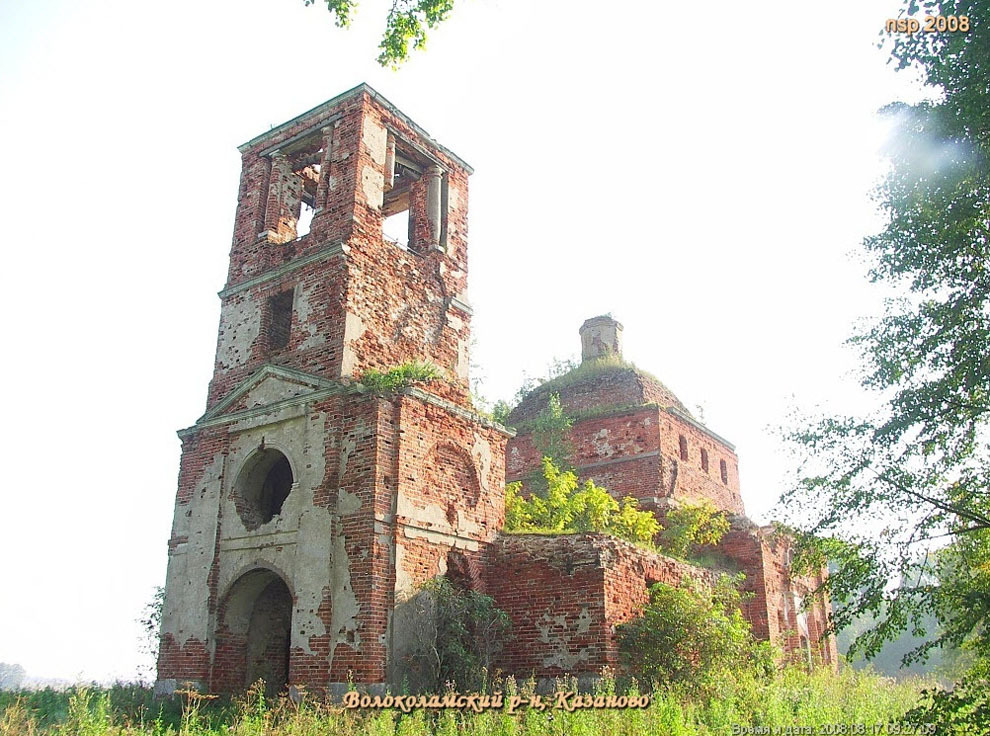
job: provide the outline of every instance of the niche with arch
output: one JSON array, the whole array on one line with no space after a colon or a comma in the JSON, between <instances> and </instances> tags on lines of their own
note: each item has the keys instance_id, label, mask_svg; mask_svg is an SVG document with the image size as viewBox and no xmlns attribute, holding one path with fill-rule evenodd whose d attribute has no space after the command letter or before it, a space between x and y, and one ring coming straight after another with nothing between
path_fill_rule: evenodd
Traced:
<instances>
[{"instance_id":1,"label":"niche with arch","mask_svg":"<svg viewBox=\"0 0 990 736\"><path fill-rule=\"evenodd\" d=\"M466 450L445 442L441 442L434 446L425 459L424 485L427 494L447 506L448 520L453 525L456 520L456 509L460 507L472 508L476 507L480 497L480 485L473 458Z\"/></svg>"}]
</instances>

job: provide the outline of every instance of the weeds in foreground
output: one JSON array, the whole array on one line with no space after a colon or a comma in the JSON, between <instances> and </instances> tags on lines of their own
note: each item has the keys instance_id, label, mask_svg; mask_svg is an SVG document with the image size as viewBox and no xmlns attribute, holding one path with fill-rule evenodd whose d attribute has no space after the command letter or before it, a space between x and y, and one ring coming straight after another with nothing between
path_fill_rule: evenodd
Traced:
<instances>
[{"instance_id":1,"label":"weeds in foreground","mask_svg":"<svg viewBox=\"0 0 990 736\"><path fill-rule=\"evenodd\" d=\"M301 699L267 698L261 684L232 701L203 695L187 690L165 700L155 702L149 689L133 686L12 693L0 693L0 736L328 736L458 736L463 733L490 736L531 736L557 734L627 736L643 734L668 734L676 736L709 736L732 733L733 726L823 727L838 723L876 724L897 721L918 701L921 688L932 685L920 680L899 682L848 668L837 674L821 671L810 673L792 667L769 681L746 675L724 680L706 700L693 699L675 690L654 693L650 706L644 709L576 709L572 711L550 707L542 711L525 707L511 714L504 708L475 713L453 710L348 710L305 694ZM607 675L595 690L600 695L637 694L636 683L622 689ZM529 697L534 694L533 681L518 683L505 681L503 691ZM560 682L557 687L562 691L577 689L575 682Z\"/></svg>"}]
</instances>

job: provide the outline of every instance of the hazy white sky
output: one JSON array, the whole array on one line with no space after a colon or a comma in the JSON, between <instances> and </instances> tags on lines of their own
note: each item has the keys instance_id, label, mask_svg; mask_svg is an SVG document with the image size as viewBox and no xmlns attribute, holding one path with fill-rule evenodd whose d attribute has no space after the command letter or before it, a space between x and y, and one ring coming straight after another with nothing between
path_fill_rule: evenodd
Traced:
<instances>
[{"instance_id":1,"label":"hazy white sky","mask_svg":"<svg viewBox=\"0 0 990 736\"><path fill-rule=\"evenodd\" d=\"M476 168L471 191L471 294L477 350L490 398L511 397L526 372L539 375L551 359L579 353L578 327L586 317L609 311L625 324L626 357L663 379L691 408L701 403L708 426L738 444L744 503L762 521L782 488L785 464L771 430L793 405L855 403L848 376L854 357L840 347L855 318L875 311L877 300L853 254L862 236L879 225L868 193L882 169L876 152L884 131L874 112L887 101L917 97L913 78L894 73L874 44L896 1L869 0L824 6L790 2L710 3L693 13L681 2L592 3L573 0L460 0L452 18L399 73L382 70L373 63L387 3L365 0L352 30L336 30L324 9L294 0L139 3L114 0L0 3L0 138L5 144L0 200L4 231L3 356L5 478L0 530L0 661L21 663L33 677L131 678L138 663L136 617L164 576L180 449L174 432L202 414L212 365L239 175L238 144L365 80Z\"/></svg>"}]
</instances>

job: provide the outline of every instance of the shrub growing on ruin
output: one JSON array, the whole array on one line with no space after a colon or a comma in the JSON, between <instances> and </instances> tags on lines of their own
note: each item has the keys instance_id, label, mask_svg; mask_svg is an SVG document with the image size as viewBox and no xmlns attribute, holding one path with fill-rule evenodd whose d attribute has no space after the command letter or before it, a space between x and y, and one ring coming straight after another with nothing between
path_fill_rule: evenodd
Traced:
<instances>
[{"instance_id":1,"label":"shrub growing on ruin","mask_svg":"<svg viewBox=\"0 0 990 736\"><path fill-rule=\"evenodd\" d=\"M660 541L660 545L665 554L684 560L695 547L718 544L724 534L729 530L730 524L724 513L720 511L707 499L695 504L685 503L671 509L665 517Z\"/></svg>"},{"instance_id":2,"label":"shrub growing on ruin","mask_svg":"<svg viewBox=\"0 0 990 736\"><path fill-rule=\"evenodd\" d=\"M639 511L637 499L630 497L624 498L621 504L613 498L605 488L595 485L590 479L581 485L574 471L562 471L550 457L543 457L543 476L546 486L546 496L533 494L528 498L522 495L522 485L518 482L506 485L506 531L548 533L600 532L642 544L651 544L660 526L651 512Z\"/></svg>"},{"instance_id":3,"label":"shrub growing on ruin","mask_svg":"<svg viewBox=\"0 0 990 736\"><path fill-rule=\"evenodd\" d=\"M751 633L750 624L744 619L740 610L739 579L724 575L711 587L687 577L679 587L659 582L650 588L650 600L640 617L617 627L621 657L625 667L641 681L663 690L677 689L691 694L702 695L711 693L719 683L729 680L735 672L755 672L766 677L774 671L773 648L766 642L757 643Z\"/></svg>"},{"instance_id":4,"label":"shrub growing on ruin","mask_svg":"<svg viewBox=\"0 0 990 736\"><path fill-rule=\"evenodd\" d=\"M479 691L484 687L486 673L490 672L495 657L502 648L511 628L511 621L507 613L496 606L492 597L456 586L447 577L438 577L423 583L415 600L417 608L418 640L416 644L415 664L434 693L450 682L460 691Z\"/></svg>"}]
</instances>

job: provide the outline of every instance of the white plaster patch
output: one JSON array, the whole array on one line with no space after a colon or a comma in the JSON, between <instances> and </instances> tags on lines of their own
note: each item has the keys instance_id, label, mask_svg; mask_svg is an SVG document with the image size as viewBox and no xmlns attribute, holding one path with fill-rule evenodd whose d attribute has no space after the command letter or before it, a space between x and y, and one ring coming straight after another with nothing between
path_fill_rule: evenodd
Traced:
<instances>
[{"instance_id":1,"label":"white plaster patch","mask_svg":"<svg viewBox=\"0 0 990 736\"><path fill-rule=\"evenodd\" d=\"M358 357L353 347L353 343L359 339L365 331L364 323L359 316L348 311L345 316L342 363L341 375L345 377L350 377L358 363Z\"/></svg>"},{"instance_id":2,"label":"white plaster patch","mask_svg":"<svg viewBox=\"0 0 990 736\"><path fill-rule=\"evenodd\" d=\"M592 620L587 607L582 607L577 620L578 625L577 628L577 633L581 634L589 631Z\"/></svg>"},{"instance_id":3,"label":"white plaster patch","mask_svg":"<svg viewBox=\"0 0 990 736\"><path fill-rule=\"evenodd\" d=\"M250 408L268 405L314 391L311 387L273 376L266 376L260 383L248 391L244 400L246 407Z\"/></svg>"},{"instance_id":4,"label":"white plaster patch","mask_svg":"<svg viewBox=\"0 0 990 736\"><path fill-rule=\"evenodd\" d=\"M188 541L179 545L170 557L166 585L167 593L162 612L162 633L172 634L181 646L192 637L206 642L208 629L208 608L209 590L208 579L214 557L224 460L223 455L218 453L206 468L197 483L190 503L183 506L176 506L172 537L187 537Z\"/></svg>"},{"instance_id":5,"label":"white plaster patch","mask_svg":"<svg viewBox=\"0 0 990 736\"><path fill-rule=\"evenodd\" d=\"M480 485L483 492L489 492L489 476L493 461L491 444L477 432L474 432L474 444L472 448L472 456L475 463Z\"/></svg>"},{"instance_id":6,"label":"white plaster patch","mask_svg":"<svg viewBox=\"0 0 990 736\"><path fill-rule=\"evenodd\" d=\"M364 166L362 169L362 188L368 205L375 209L380 209L383 203L384 183L384 177L382 171L376 169L370 166Z\"/></svg>"},{"instance_id":7,"label":"white plaster patch","mask_svg":"<svg viewBox=\"0 0 990 736\"><path fill-rule=\"evenodd\" d=\"M602 428L593 438L593 444L599 457L610 457L614 452L614 451L608 440L608 431L606 428Z\"/></svg>"},{"instance_id":8,"label":"white plaster patch","mask_svg":"<svg viewBox=\"0 0 990 736\"><path fill-rule=\"evenodd\" d=\"M438 544L448 545L460 550L477 551L480 549L480 544L477 540L454 536L449 533L423 529L409 526L403 527L403 536L410 539L420 539L429 541Z\"/></svg>"},{"instance_id":9,"label":"white plaster patch","mask_svg":"<svg viewBox=\"0 0 990 736\"><path fill-rule=\"evenodd\" d=\"M469 375L470 365L469 346L467 340L458 340L458 351L456 369L457 376L462 379L468 379Z\"/></svg>"},{"instance_id":10,"label":"white plaster patch","mask_svg":"<svg viewBox=\"0 0 990 736\"><path fill-rule=\"evenodd\" d=\"M424 506L417 505L410 499L408 495L399 491L396 508L396 515L406 517L417 526L452 533L456 531L451 525L447 518L447 512L445 508L437 504L428 504Z\"/></svg>"},{"instance_id":11,"label":"white plaster patch","mask_svg":"<svg viewBox=\"0 0 990 736\"><path fill-rule=\"evenodd\" d=\"M567 627L565 614L551 616L548 609L541 619L541 623L537 623L541 641L552 646L552 652L543 659L543 667L558 667L566 671L571 669L579 663L588 659L589 655L587 648L582 648L578 653L572 653L568 648L566 635ZM581 624L579 620L578 633L580 633Z\"/></svg>"},{"instance_id":12,"label":"white plaster patch","mask_svg":"<svg viewBox=\"0 0 990 736\"><path fill-rule=\"evenodd\" d=\"M341 643L346 643L358 651L360 648L360 637L357 631L360 606L352 587L350 572L350 561L347 553L344 535L339 530L333 537L331 588L332 609L330 630L331 640L329 665L331 669L336 646Z\"/></svg>"},{"instance_id":13,"label":"white plaster patch","mask_svg":"<svg viewBox=\"0 0 990 736\"><path fill-rule=\"evenodd\" d=\"M317 542L332 538L333 528L332 519L327 509L312 506L300 516L299 536L304 542L296 546L294 563L294 580L296 596L296 604L293 615L293 634L298 633L298 638L294 636L292 644L301 647L309 654L315 654L310 645L310 637L327 635L326 625L317 613L324 597L324 587L332 575L330 551L328 545Z\"/></svg>"},{"instance_id":14,"label":"white plaster patch","mask_svg":"<svg viewBox=\"0 0 990 736\"><path fill-rule=\"evenodd\" d=\"M360 497L356 494L349 493L346 489L340 488L338 492L338 512L341 516L354 513L360 509L361 505Z\"/></svg>"},{"instance_id":15,"label":"white plaster patch","mask_svg":"<svg viewBox=\"0 0 990 736\"><path fill-rule=\"evenodd\" d=\"M387 143L387 130L370 117L365 117L363 122L362 135L362 140L369 155L376 164L383 166L385 162Z\"/></svg>"},{"instance_id":16,"label":"white plaster patch","mask_svg":"<svg viewBox=\"0 0 990 736\"><path fill-rule=\"evenodd\" d=\"M351 432L342 441L341 445L338 478L343 478L346 472L349 458L356 448L356 438L355 433Z\"/></svg>"},{"instance_id":17,"label":"white plaster patch","mask_svg":"<svg viewBox=\"0 0 990 736\"><path fill-rule=\"evenodd\" d=\"M219 367L225 370L244 364L249 359L251 345L259 334L261 321L260 312L256 304L247 298L239 301L231 300L224 305L221 312L220 335L217 354Z\"/></svg>"},{"instance_id":18,"label":"white plaster patch","mask_svg":"<svg viewBox=\"0 0 990 736\"><path fill-rule=\"evenodd\" d=\"M315 319L311 319L313 311L311 300L315 297L316 302L320 300L320 296L312 294L316 289L300 287L297 294L296 307L298 325L305 333L305 337L298 343L301 350L320 346L326 343L326 335L319 331Z\"/></svg>"}]
</instances>

